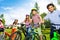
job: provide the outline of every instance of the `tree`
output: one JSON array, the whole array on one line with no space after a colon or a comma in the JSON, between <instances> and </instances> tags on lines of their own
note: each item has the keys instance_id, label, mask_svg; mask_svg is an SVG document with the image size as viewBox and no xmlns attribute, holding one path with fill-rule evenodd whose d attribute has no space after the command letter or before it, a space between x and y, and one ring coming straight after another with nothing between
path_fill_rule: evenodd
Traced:
<instances>
[{"instance_id":1,"label":"tree","mask_svg":"<svg viewBox=\"0 0 60 40\"><path fill-rule=\"evenodd\" d=\"M45 25L44 23L45 28L50 28L50 20L44 20L45 22L44 21ZM40 16L43 18L47 15L44 11ZM43 28L43 25L42 26Z\"/></svg>"},{"instance_id":2,"label":"tree","mask_svg":"<svg viewBox=\"0 0 60 40\"><path fill-rule=\"evenodd\" d=\"M37 1L35 4L35 8L37 9L37 12L39 12L39 9Z\"/></svg>"},{"instance_id":3,"label":"tree","mask_svg":"<svg viewBox=\"0 0 60 40\"><path fill-rule=\"evenodd\" d=\"M60 6L60 0L57 0L57 1Z\"/></svg>"},{"instance_id":4,"label":"tree","mask_svg":"<svg viewBox=\"0 0 60 40\"><path fill-rule=\"evenodd\" d=\"M30 16L31 20L33 15L31 11Z\"/></svg>"},{"instance_id":5,"label":"tree","mask_svg":"<svg viewBox=\"0 0 60 40\"><path fill-rule=\"evenodd\" d=\"M0 18L2 18L2 22L5 26L5 23L4 14L2 14L1 13Z\"/></svg>"},{"instance_id":6,"label":"tree","mask_svg":"<svg viewBox=\"0 0 60 40\"><path fill-rule=\"evenodd\" d=\"M45 12L40 15L43 19L46 15L47 15Z\"/></svg>"},{"instance_id":7,"label":"tree","mask_svg":"<svg viewBox=\"0 0 60 40\"><path fill-rule=\"evenodd\" d=\"M3 18L4 15L2 14L1 13L0 18Z\"/></svg>"}]
</instances>

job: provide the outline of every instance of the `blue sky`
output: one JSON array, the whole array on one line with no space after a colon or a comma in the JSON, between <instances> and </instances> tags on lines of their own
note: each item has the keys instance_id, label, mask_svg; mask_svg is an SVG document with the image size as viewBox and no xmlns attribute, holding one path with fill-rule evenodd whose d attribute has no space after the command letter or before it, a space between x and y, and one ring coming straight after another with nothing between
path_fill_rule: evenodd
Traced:
<instances>
[{"instance_id":1,"label":"blue sky","mask_svg":"<svg viewBox=\"0 0 60 40\"><path fill-rule=\"evenodd\" d=\"M0 12L6 11L1 7L19 7L20 6L21 7L26 3L30 2L32 0L1 0L0 3Z\"/></svg>"},{"instance_id":2,"label":"blue sky","mask_svg":"<svg viewBox=\"0 0 60 40\"><path fill-rule=\"evenodd\" d=\"M58 9L60 9L60 5L57 4L57 0L0 0L0 14L4 14L4 17L6 21L6 24L13 24L11 23L15 20L13 19L18 19L20 23L21 22L25 19L25 15L28 14L30 14L32 8L34 8L35 1L36 3L37 1L40 11L39 9L40 13L46 12L47 14L48 10L46 8L47 4L51 3L52 2L56 5Z\"/></svg>"},{"instance_id":3,"label":"blue sky","mask_svg":"<svg viewBox=\"0 0 60 40\"><path fill-rule=\"evenodd\" d=\"M0 6L11 6L22 5L25 3L27 3L31 1L29 0L3 0L0 2Z\"/></svg>"}]
</instances>

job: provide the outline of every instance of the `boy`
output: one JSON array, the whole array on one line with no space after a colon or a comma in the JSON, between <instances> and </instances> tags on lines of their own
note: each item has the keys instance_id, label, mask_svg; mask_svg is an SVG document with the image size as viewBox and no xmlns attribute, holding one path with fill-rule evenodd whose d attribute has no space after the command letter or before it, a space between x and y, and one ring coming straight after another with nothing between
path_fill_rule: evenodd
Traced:
<instances>
[{"instance_id":1,"label":"boy","mask_svg":"<svg viewBox=\"0 0 60 40\"><path fill-rule=\"evenodd\" d=\"M46 20L50 20L51 24L50 29L51 27L50 32L51 30L50 35L50 40L53 38L53 33L55 28L58 29L59 35L60 33L60 25L59 27L60 23L60 11L58 10L56 10L55 5L51 3L52 4L48 4L47 7L47 8L49 12L49 14L47 14L47 15L44 19ZM54 24L56 25L53 25Z\"/></svg>"}]
</instances>

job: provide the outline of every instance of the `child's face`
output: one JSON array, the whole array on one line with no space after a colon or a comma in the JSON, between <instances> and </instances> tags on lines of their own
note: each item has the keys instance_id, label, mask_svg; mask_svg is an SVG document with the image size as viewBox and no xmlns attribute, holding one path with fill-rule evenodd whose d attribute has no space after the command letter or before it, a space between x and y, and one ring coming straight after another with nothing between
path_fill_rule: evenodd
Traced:
<instances>
[{"instance_id":1,"label":"child's face","mask_svg":"<svg viewBox=\"0 0 60 40\"><path fill-rule=\"evenodd\" d=\"M26 18L29 18L29 16L26 16Z\"/></svg>"},{"instance_id":2,"label":"child's face","mask_svg":"<svg viewBox=\"0 0 60 40\"><path fill-rule=\"evenodd\" d=\"M32 13L34 16L37 12L36 11L32 11Z\"/></svg>"},{"instance_id":3,"label":"child's face","mask_svg":"<svg viewBox=\"0 0 60 40\"><path fill-rule=\"evenodd\" d=\"M54 11L54 7L53 6L49 6L48 9L51 13L52 12Z\"/></svg>"},{"instance_id":4,"label":"child's face","mask_svg":"<svg viewBox=\"0 0 60 40\"><path fill-rule=\"evenodd\" d=\"M19 20L15 20L16 24L18 21Z\"/></svg>"}]
</instances>

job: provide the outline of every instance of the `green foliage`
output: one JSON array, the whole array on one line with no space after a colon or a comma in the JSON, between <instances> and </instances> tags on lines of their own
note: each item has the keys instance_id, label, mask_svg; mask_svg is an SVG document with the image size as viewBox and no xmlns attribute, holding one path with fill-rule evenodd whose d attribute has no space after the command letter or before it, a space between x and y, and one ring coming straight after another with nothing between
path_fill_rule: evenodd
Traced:
<instances>
[{"instance_id":1,"label":"green foliage","mask_svg":"<svg viewBox=\"0 0 60 40\"><path fill-rule=\"evenodd\" d=\"M45 28L50 28L50 20L43 20L46 22L41 26L44 27L45 25ZM45 12L40 15L43 19L46 15L47 15Z\"/></svg>"},{"instance_id":2,"label":"green foliage","mask_svg":"<svg viewBox=\"0 0 60 40\"><path fill-rule=\"evenodd\" d=\"M45 20L45 26L46 28L50 28L50 20Z\"/></svg>"},{"instance_id":3,"label":"green foliage","mask_svg":"<svg viewBox=\"0 0 60 40\"><path fill-rule=\"evenodd\" d=\"M57 1L60 6L60 0L57 0Z\"/></svg>"},{"instance_id":4,"label":"green foliage","mask_svg":"<svg viewBox=\"0 0 60 40\"><path fill-rule=\"evenodd\" d=\"M0 18L3 18L4 15L2 14L1 13Z\"/></svg>"},{"instance_id":5,"label":"green foliage","mask_svg":"<svg viewBox=\"0 0 60 40\"><path fill-rule=\"evenodd\" d=\"M45 23L41 26L44 27L45 25L45 28L50 28L50 20L45 20ZM46 15L47 15L45 12L40 15L43 19Z\"/></svg>"},{"instance_id":6,"label":"green foliage","mask_svg":"<svg viewBox=\"0 0 60 40\"><path fill-rule=\"evenodd\" d=\"M32 19L32 15L33 15L31 11L30 16L31 20Z\"/></svg>"},{"instance_id":7,"label":"green foliage","mask_svg":"<svg viewBox=\"0 0 60 40\"><path fill-rule=\"evenodd\" d=\"M3 25L5 25L5 20L6 19L2 18Z\"/></svg>"},{"instance_id":8,"label":"green foliage","mask_svg":"<svg viewBox=\"0 0 60 40\"><path fill-rule=\"evenodd\" d=\"M4 14L2 14L1 13L0 18L2 18L2 22L4 26L5 24Z\"/></svg>"},{"instance_id":9,"label":"green foliage","mask_svg":"<svg viewBox=\"0 0 60 40\"><path fill-rule=\"evenodd\" d=\"M40 15L43 19L46 15L47 15L45 12Z\"/></svg>"},{"instance_id":10,"label":"green foliage","mask_svg":"<svg viewBox=\"0 0 60 40\"><path fill-rule=\"evenodd\" d=\"M39 9L37 1L35 4L35 8L37 9L37 12L39 12Z\"/></svg>"}]
</instances>

